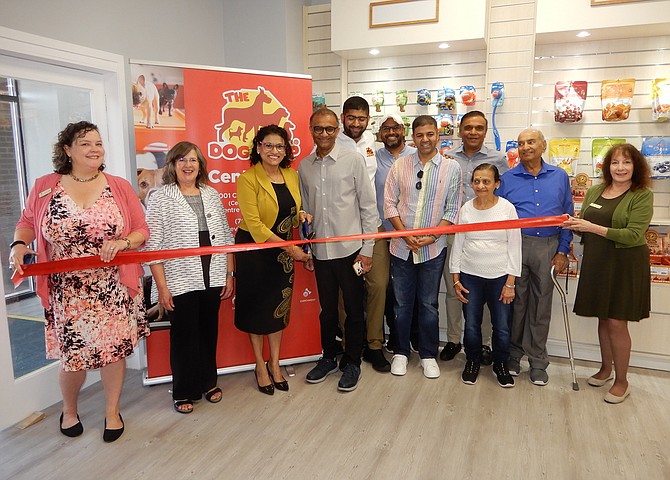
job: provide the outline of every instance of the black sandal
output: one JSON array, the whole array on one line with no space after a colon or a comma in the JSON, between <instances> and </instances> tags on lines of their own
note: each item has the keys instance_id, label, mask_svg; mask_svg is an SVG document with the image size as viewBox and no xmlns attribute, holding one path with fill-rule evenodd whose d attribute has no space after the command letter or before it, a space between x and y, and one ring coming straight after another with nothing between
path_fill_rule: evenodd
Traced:
<instances>
[{"instance_id":1,"label":"black sandal","mask_svg":"<svg viewBox=\"0 0 670 480\"><path fill-rule=\"evenodd\" d=\"M222 391L220 387L216 387L211 390L205 393L205 398L208 402L213 403L217 403L221 401L222 400ZM212 397L218 393L219 393L221 394L218 398L213 400Z\"/></svg>"},{"instance_id":2,"label":"black sandal","mask_svg":"<svg viewBox=\"0 0 670 480\"><path fill-rule=\"evenodd\" d=\"M193 402L190 400L175 400L173 404L174 406L175 411L182 414L189 414L193 412ZM185 405L190 405L190 407L185 410L178 408Z\"/></svg>"}]
</instances>

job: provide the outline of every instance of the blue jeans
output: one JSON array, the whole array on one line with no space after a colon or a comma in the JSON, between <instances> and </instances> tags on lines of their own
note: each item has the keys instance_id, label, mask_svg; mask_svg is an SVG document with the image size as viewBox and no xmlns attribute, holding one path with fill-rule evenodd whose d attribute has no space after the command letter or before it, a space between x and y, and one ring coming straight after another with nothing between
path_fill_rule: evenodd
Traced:
<instances>
[{"instance_id":1,"label":"blue jeans","mask_svg":"<svg viewBox=\"0 0 670 480\"><path fill-rule=\"evenodd\" d=\"M414 265L412 255L406 260L391 255L391 271L395 301L394 309L397 331L397 348L394 353L410 356L410 333L415 299L418 305L418 347L420 359L434 358L438 355L439 337L438 295L441 277L446 257L446 247L435 259Z\"/></svg>"},{"instance_id":2,"label":"blue jeans","mask_svg":"<svg viewBox=\"0 0 670 480\"><path fill-rule=\"evenodd\" d=\"M492 330L492 342L493 358L495 363L505 362L509 357L510 326L512 311L512 304L505 304L499 300L502 290L507 280L507 275L492 279L485 278L461 272L459 279L462 286L470 292L464 296L470 301L462 306L465 319L464 346L467 360L471 360L479 363L482 349L482 341L481 328L484 304L488 305L491 314Z\"/></svg>"}]
</instances>

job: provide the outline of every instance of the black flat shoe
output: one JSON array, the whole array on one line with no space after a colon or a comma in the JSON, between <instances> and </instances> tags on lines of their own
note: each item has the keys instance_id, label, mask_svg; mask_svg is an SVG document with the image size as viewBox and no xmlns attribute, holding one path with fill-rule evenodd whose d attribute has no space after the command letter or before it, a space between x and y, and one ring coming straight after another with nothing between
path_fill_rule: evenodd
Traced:
<instances>
[{"instance_id":1,"label":"black flat shoe","mask_svg":"<svg viewBox=\"0 0 670 480\"><path fill-rule=\"evenodd\" d=\"M221 401L222 399L222 392L221 388L217 387L216 387L211 390L205 393L204 395L206 400L211 403L217 403ZM221 394L218 398L214 399L213 398L216 393Z\"/></svg>"},{"instance_id":2,"label":"black flat shoe","mask_svg":"<svg viewBox=\"0 0 670 480\"><path fill-rule=\"evenodd\" d=\"M254 371L256 378L258 389L260 392L269 395L273 395L275 390L274 383L269 383L271 384L262 387L258 381L258 378L256 374L256 369L254 369ZM270 378L272 378L271 376L270 374Z\"/></svg>"},{"instance_id":3,"label":"black flat shoe","mask_svg":"<svg viewBox=\"0 0 670 480\"><path fill-rule=\"evenodd\" d=\"M75 437L80 436L83 432L83 426L77 414L78 423L70 427L66 428L62 428L63 417L63 413L61 413L60 420L60 432L64 435L70 437Z\"/></svg>"},{"instance_id":4,"label":"black flat shoe","mask_svg":"<svg viewBox=\"0 0 670 480\"><path fill-rule=\"evenodd\" d=\"M103 440L108 443L113 442L120 438L124 431L125 426L121 415L119 412L119 417L122 423L122 427L118 429L107 429L106 424L106 418L105 421L105 426L103 434Z\"/></svg>"},{"instance_id":5,"label":"black flat shoe","mask_svg":"<svg viewBox=\"0 0 670 480\"><path fill-rule=\"evenodd\" d=\"M287 391L289 390L289 386L288 382L284 379L283 380L279 382L275 381L273 376L269 368L269 366L267 362L266 363L266 367L269 375L276 389L282 391Z\"/></svg>"}]
</instances>

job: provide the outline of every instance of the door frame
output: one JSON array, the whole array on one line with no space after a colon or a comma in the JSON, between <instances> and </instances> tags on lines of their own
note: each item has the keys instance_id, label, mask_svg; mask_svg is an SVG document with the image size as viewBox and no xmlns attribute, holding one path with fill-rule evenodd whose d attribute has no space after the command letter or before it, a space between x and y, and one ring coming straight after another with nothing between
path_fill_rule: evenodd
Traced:
<instances>
[{"instance_id":1,"label":"door frame","mask_svg":"<svg viewBox=\"0 0 670 480\"><path fill-rule=\"evenodd\" d=\"M134 143L134 135L129 120L132 114L129 86L129 70L127 60L121 55L97 50L6 28L0 26L0 56L26 60L37 63L97 74L104 84L105 105L104 119L93 118L106 126L105 131L101 131L107 138L106 146L107 157L116 159L109 166L110 173L121 176L134 183L136 179L131 163L135 160ZM0 430L11 426L32 413L43 409L61 400L57 379L57 364L49 365L18 379L14 379L6 307L3 300L0 304L0 404L5 406L0 411ZM88 375L87 385L99 381L99 373ZM0 281L0 294L4 299L4 289Z\"/></svg>"}]
</instances>

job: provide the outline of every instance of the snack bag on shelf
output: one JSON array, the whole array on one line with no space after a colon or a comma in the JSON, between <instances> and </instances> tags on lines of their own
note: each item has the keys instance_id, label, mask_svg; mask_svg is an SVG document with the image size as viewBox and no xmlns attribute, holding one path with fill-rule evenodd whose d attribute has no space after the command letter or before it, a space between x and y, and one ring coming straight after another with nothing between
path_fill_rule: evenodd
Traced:
<instances>
[{"instance_id":1,"label":"snack bag on shelf","mask_svg":"<svg viewBox=\"0 0 670 480\"><path fill-rule=\"evenodd\" d=\"M396 104L399 108L400 113L401 112L405 112L405 106L407 105L408 99L408 94L407 90L397 90L396 93Z\"/></svg>"},{"instance_id":2,"label":"snack bag on shelf","mask_svg":"<svg viewBox=\"0 0 670 480\"><path fill-rule=\"evenodd\" d=\"M417 93L417 102L418 104L423 106L427 106L431 104L431 92L427 89L420 89Z\"/></svg>"},{"instance_id":3,"label":"snack bag on shelf","mask_svg":"<svg viewBox=\"0 0 670 480\"><path fill-rule=\"evenodd\" d=\"M439 151L444 157L453 146L453 141L450 139L442 139L440 144Z\"/></svg>"},{"instance_id":4,"label":"snack bag on shelf","mask_svg":"<svg viewBox=\"0 0 670 480\"><path fill-rule=\"evenodd\" d=\"M438 128L438 134L442 136L452 136L454 133L454 126L453 119L452 115L448 114L438 114L435 118Z\"/></svg>"},{"instance_id":5,"label":"snack bag on shelf","mask_svg":"<svg viewBox=\"0 0 670 480\"><path fill-rule=\"evenodd\" d=\"M323 108L327 108L326 105L325 95L322 93L313 93L312 98L312 105L313 111L315 111Z\"/></svg>"},{"instance_id":6,"label":"snack bag on shelf","mask_svg":"<svg viewBox=\"0 0 670 480\"><path fill-rule=\"evenodd\" d=\"M470 85L461 86L459 90L460 98L461 96L461 101L464 105L469 106L474 106L476 103L476 90L474 86Z\"/></svg>"},{"instance_id":7,"label":"snack bag on shelf","mask_svg":"<svg viewBox=\"0 0 670 480\"><path fill-rule=\"evenodd\" d=\"M382 90L378 90L373 94L372 99L372 104L375 108L376 113L377 112L381 112L381 108L384 104L384 91Z\"/></svg>"},{"instance_id":8,"label":"snack bag on shelf","mask_svg":"<svg viewBox=\"0 0 670 480\"><path fill-rule=\"evenodd\" d=\"M461 113L456 115L456 123L455 128L458 130L460 127L461 122L462 118L465 114L463 113Z\"/></svg>"},{"instance_id":9,"label":"snack bag on shelf","mask_svg":"<svg viewBox=\"0 0 670 480\"><path fill-rule=\"evenodd\" d=\"M438 91L437 105L440 110L450 111L456 109L456 104L455 93L453 89L446 87Z\"/></svg>"},{"instance_id":10,"label":"snack bag on shelf","mask_svg":"<svg viewBox=\"0 0 670 480\"><path fill-rule=\"evenodd\" d=\"M622 80L606 80L602 81L601 95L602 109L602 121L617 121L626 120L629 116L634 94L635 79L626 79Z\"/></svg>"},{"instance_id":11,"label":"snack bag on shelf","mask_svg":"<svg viewBox=\"0 0 670 480\"><path fill-rule=\"evenodd\" d=\"M602 177L602 171L603 159L611 147L618 144L626 143L626 140L622 138L597 138L592 140L592 148L591 153L593 169L593 177Z\"/></svg>"},{"instance_id":12,"label":"snack bag on shelf","mask_svg":"<svg viewBox=\"0 0 670 480\"><path fill-rule=\"evenodd\" d=\"M560 123L571 122L579 122L582 118L584 106L587 95L587 81L560 81L555 84L554 105L554 113L555 121Z\"/></svg>"},{"instance_id":13,"label":"snack bag on shelf","mask_svg":"<svg viewBox=\"0 0 670 480\"><path fill-rule=\"evenodd\" d=\"M670 78L658 78L653 80L651 86L652 108L652 116L655 121L667 121L670 117Z\"/></svg>"},{"instance_id":14,"label":"snack bag on shelf","mask_svg":"<svg viewBox=\"0 0 670 480\"><path fill-rule=\"evenodd\" d=\"M506 142L506 155L508 164L511 169L518 165L520 161L518 151L518 144L516 140L511 140Z\"/></svg>"},{"instance_id":15,"label":"snack bag on shelf","mask_svg":"<svg viewBox=\"0 0 670 480\"><path fill-rule=\"evenodd\" d=\"M651 170L651 176L654 178L666 178L670 177L670 137L652 137L643 139L642 147L640 150L647 160Z\"/></svg>"},{"instance_id":16,"label":"snack bag on shelf","mask_svg":"<svg viewBox=\"0 0 670 480\"><path fill-rule=\"evenodd\" d=\"M578 173L571 181L571 191L573 199L574 208L575 216L579 217L581 210L584 196L586 192L592 185L592 181L587 174L583 173Z\"/></svg>"},{"instance_id":17,"label":"snack bag on shelf","mask_svg":"<svg viewBox=\"0 0 670 480\"><path fill-rule=\"evenodd\" d=\"M370 117L369 126L372 134L376 136L379 131L381 126L381 122L380 122L383 117L382 115L376 115Z\"/></svg>"},{"instance_id":18,"label":"snack bag on shelf","mask_svg":"<svg viewBox=\"0 0 670 480\"><path fill-rule=\"evenodd\" d=\"M408 116L401 116L405 129L405 135L406 137L410 135L411 120L410 119Z\"/></svg>"},{"instance_id":19,"label":"snack bag on shelf","mask_svg":"<svg viewBox=\"0 0 670 480\"><path fill-rule=\"evenodd\" d=\"M663 238L667 236L667 231L663 231L662 227L653 226L655 228L649 228L645 234L646 243L649 249L650 257L650 265L663 265L663 252L664 254Z\"/></svg>"},{"instance_id":20,"label":"snack bag on shelf","mask_svg":"<svg viewBox=\"0 0 670 480\"><path fill-rule=\"evenodd\" d=\"M580 139L576 138L571 139L552 139L549 143L549 163L563 168L569 176L573 176L575 174L573 166L573 163L578 160L580 151Z\"/></svg>"}]
</instances>

